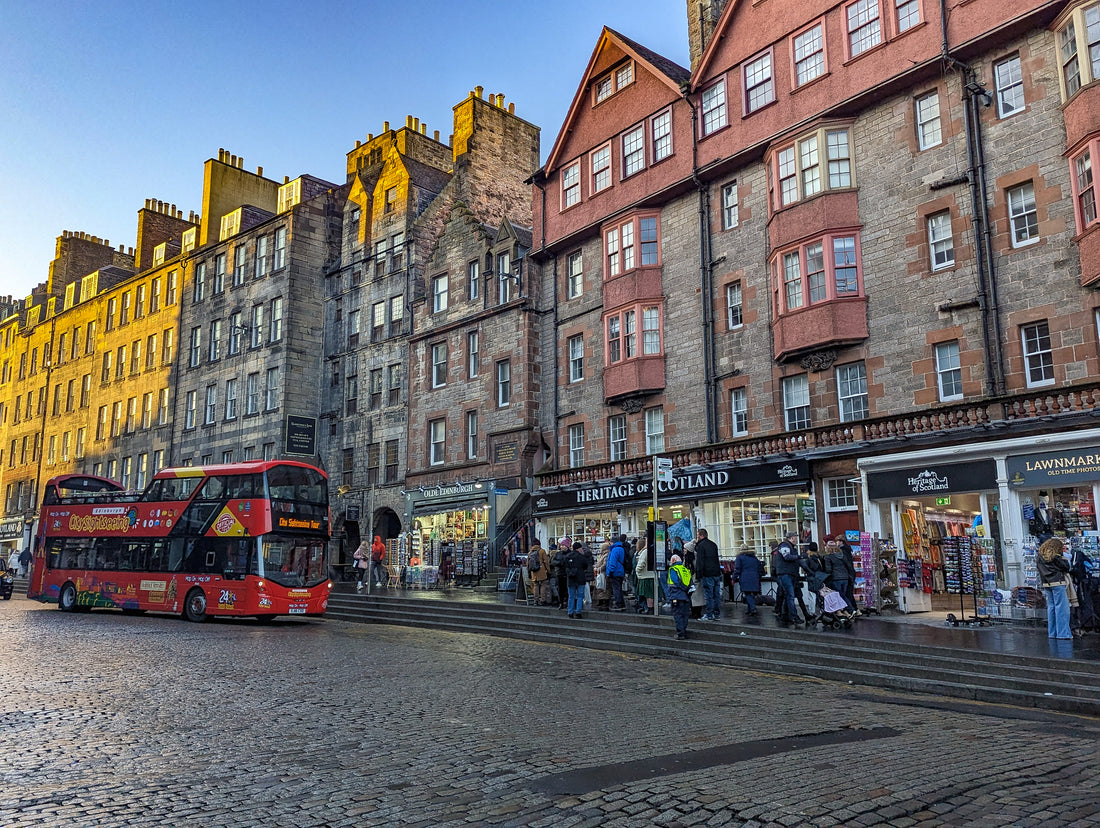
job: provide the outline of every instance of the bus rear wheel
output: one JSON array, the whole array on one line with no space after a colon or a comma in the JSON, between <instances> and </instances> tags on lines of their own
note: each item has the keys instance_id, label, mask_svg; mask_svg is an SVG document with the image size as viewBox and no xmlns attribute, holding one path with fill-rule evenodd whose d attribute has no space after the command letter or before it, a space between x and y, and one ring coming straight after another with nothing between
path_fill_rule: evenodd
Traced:
<instances>
[{"instance_id":1,"label":"bus rear wheel","mask_svg":"<svg viewBox=\"0 0 1100 828\"><path fill-rule=\"evenodd\" d=\"M62 587L59 594L58 603L59 609L65 612L71 612L75 611L77 602L77 591L73 582L66 582Z\"/></svg>"},{"instance_id":2,"label":"bus rear wheel","mask_svg":"<svg viewBox=\"0 0 1100 828\"><path fill-rule=\"evenodd\" d=\"M184 617L189 621L195 623L201 623L205 621L207 616L207 600L204 591L200 588L196 587L187 594L184 606Z\"/></svg>"}]
</instances>

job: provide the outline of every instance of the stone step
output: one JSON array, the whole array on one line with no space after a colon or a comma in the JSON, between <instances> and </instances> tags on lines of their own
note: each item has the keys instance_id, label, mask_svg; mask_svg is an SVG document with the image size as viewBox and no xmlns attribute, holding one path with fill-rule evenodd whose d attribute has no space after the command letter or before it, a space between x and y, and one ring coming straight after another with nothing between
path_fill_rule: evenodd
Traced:
<instances>
[{"instance_id":1,"label":"stone step","mask_svg":"<svg viewBox=\"0 0 1100 828\"><path fill-rule=\"evenodd\" d=\"M334 595L327 616L339 620L412 626L455 632L475 632L540 642L628 652L655 657L673 657L764 672L795 675L985 701L1100 715L1100 680L1094 672L1077 667L1092 663L1050 659L1033 660L1001 655L999 661L969 660L974 651L923 645L918 657L910 647L874 639L829 640L829 634L776 629L742 628L729 624L694 625L688 641L672 642L672 620L599 615L576 621L552 614L501 605Z\"/></svg>"}]
</instances>

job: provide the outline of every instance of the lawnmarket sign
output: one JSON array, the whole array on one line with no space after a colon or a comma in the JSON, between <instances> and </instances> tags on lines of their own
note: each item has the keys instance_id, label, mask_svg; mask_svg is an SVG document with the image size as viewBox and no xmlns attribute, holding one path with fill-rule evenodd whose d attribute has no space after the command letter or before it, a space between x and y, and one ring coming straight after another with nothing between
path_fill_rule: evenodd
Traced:
<instances>
[{"instance_id":1,"label":"lawnmarket sign","mask_svg":"<svg viewBox=\"0 0 1100 828\"><path fill-rule=\"evenodd\" d=\"M1084 450L1067 450L1027 455L1011 456L1006 459L1006 470L1009 486L1015 488L1039 488L1045 486L1064 486L1100 480L1100 449L1086 449Z\"/></svg>"}]
</instances>

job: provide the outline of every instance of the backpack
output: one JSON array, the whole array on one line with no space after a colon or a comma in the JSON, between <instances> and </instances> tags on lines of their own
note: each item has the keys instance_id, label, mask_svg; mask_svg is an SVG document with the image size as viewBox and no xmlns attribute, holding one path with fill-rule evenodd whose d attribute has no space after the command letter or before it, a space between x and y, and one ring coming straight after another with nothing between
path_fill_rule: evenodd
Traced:
<instances>
[{"instance_id":1,"label":"backpack","mask_svg":"<svg viewBox=\"0 0 1100 828\"><path fill-rule=\"evenodd\" d=\"M533 549L529 552L528 559L528 564L527 564L529 572L535 572L541 570L541 556L538 549Z\"/></svg>"},{"instance_id":2,"label":"backpack","mask_svg":"<svg viewBox=\"0 0 1100 828\"><path fill-rule=\"evenodd\" d=\"M635 563L634 555L629 546L624 545L623 559L624 577L628 578L634 573Z\"/></svg>"}]
</instances>

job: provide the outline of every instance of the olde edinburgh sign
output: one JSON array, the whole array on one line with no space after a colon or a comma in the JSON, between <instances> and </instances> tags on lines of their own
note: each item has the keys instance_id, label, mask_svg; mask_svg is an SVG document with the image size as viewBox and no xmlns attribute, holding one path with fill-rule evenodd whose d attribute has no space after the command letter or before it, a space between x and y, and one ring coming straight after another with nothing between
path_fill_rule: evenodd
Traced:
<instances>
[{"instance_id":1,"label":"olde edinburgh sign","mask_svg":"<svg viewBox=\"0 0 1100 828\"><path fill-rule=\"evenodd\" d=\"M672 481L658 483L658 499L681 498L690 499L755 488L772 489L782 485L803 486L809 479L808 461L801 459L792 459L784 462L740 467L717 468L695 471L674 470ZM644 475L580 486L574 489L535 492L534 507L536 513L554 512L582 508L613 508L619 505L649 502L653 500L652 477Z\"/></svg>"},{"instance_id":2,"label":"olde edinburgh sign","mask_svg":"<svg viewBox=\"0 0 1100 828\"><path fill-rule=\"evenodd\" d=\"M1035 488L1045 486L1060 486L1100 480L1100 449L1065 449L1067 450L1027 455L1011 456L1006 459L1006 469L1009 486L1015 488Z\"/></svg>"},{"instance_id":3,"label":"olde edinburgh sign","mask_svg":"<svg viewBox=\"0 0 1100 828\"><path fill-rule=\"evenodd\" d=\"M932 497L955 493L982 491L997 489L995 460L988 459L956 464L931 464L912 468L868 473L867 478L867 497L871 500L892 499L906 497Z\"/></svg>"}]
</instances>

